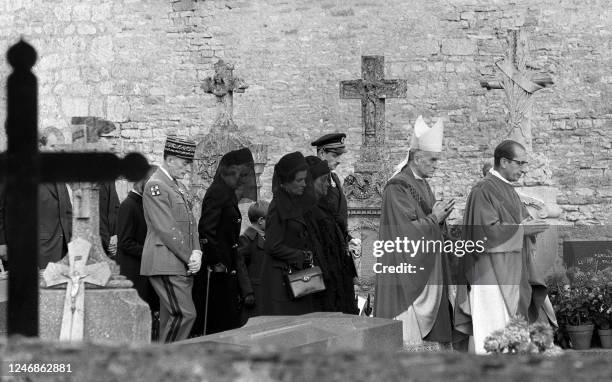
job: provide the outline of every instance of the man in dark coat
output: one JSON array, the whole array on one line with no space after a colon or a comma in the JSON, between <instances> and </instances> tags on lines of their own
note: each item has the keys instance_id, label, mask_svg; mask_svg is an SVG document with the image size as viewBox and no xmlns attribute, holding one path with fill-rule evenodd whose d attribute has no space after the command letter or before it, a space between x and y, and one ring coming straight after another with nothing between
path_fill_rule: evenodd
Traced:
<instances>
[{"instance_id":1,"label":"man in dark coat","mask_svg":"<svg viewBox=\"0 0 612 382\"><path fill-rule=\"evenodd\" d=\"M68 189L66 183L44 183L39 186L39 202L38 206L39 226L39 268L44 270L49 262L56 262L62 259L66 254L68 250L68 245L72 236L72 205ZM6 237L6 226L11 223L5 220L5 209L6 197L3 184L0 200L0 255L6 252L6 241L12 239ZM46 146L47 140L45 136L41 136L39 143L39 148Z\"/></svg>"},{"instance_id":2,"label":"man in dark coat","mask_svg":"<svg viewBox=\"0 0 612 382\"><path fill-rule=\"evenodd\" d=\"M116 256L117 252L117 221L119 208L120 204L114 181L99 184L99 232L102 243L102 246L107 256L112 257Z\"/></svg>"},{"instance_id":3,"label":"man in dark coat","mask_svg":"<svg viewBox=\"0 0 612 382\"><path fill-rule=\"evenodd\" d=\"M147 277L140 275L141 260L147 229L144 213L142 198L144 186L148 177L135 183L133 188L128 194L125 200L120 204L117 223L117 229L118 243L117 247L118 258L118 262L120 266L120 273L125 276L134 283L134 287L138 292L139 296L148 303L152 312L159 310L159 299ZM157 168L153 166L148 175L151 175Z\"/></svg>"},{"instance_id":4,"label":"man in dark coat","mask_svg":"<svg viewBox=\"0 0 612 382\"><path fill-rule=\"evenodd\" d=\"M327 134L312 142L311 145L316 147L317 151L317 156L321 159L327 161L331 174L331 183L328 189L327 195L323 198L322 202L328 205L326 209L332 212L339 225L348 241L352 238L348 233L348 216L347 201L342 188L341 182L338 176L334 171L339 163L339 157L343 154L347 152L344 142L346 134L342 133Z\"/></svg>"}]
</instances>

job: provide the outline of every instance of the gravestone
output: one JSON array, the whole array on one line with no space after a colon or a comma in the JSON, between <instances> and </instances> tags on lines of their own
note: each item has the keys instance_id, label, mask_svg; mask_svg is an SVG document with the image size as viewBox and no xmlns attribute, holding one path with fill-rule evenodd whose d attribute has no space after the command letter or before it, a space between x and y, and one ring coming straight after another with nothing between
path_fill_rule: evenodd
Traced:
<instances>
[{"instance_id":1,"label":"gravestone","mask_svg":"<svg viewBox=\"0 0 612 382\"><path fill-rule=\"evenodd\" d=\"M612 241L586 241L563 241L563 259L565 264L568 268L575 267L583 271L597 271L604 270L612 266Z\"/></svg>"},{"instance_id":2,"label":"gravestone","mask_svg":"<svg viewBox=\"0 0 612 382\"><path fill-rule=\"evenodd\" d=\"M102 340L146 342L150 341L151 329L151 317L149 307L138 295L131 282L119 273L119 266L104 253L99 234L99 191L97 182L80 182L71 184L75 204L73 210L73 240L70 246L82 239L92 244L86 266L91 268L97 264L106 264L111 271L110 280L103 285L89 284L84 292L84 315L83 340ZM61 338L61 333L65 301L65 285L54 286L41 282L41 315L40 320L41 338L52 339ZM55 149L85 151L94 153L106 149L105 145L98 140L100 133L109 132L109 128L102 130L93 130L78 120L73 120L72 131L73 143L68 145L57 145ZM69 256L67 256L56 266L69 266Z\"/></svg>"},{"instance_id":3,"label":"gravestone","mask_svg":"<svg viewBox=\"0 0 612 382\"><path fill-rule=\"evenodd\" d=\"M560 256L558 252L559 240L558 227L561 223L560 217L561 210L557 203L556 198L559 191L552 182L552 173L549 161L544 154L534 152L532 143L533 137L532 126L533 104L533 94L553 84L552 78L545 72L531 70L529 60L530 48L525 29L508 30L506 57L497 61L495 65L500 73L497 77L482 78L479 85L489 90L494 89L502 89L505 94L505 102L507 110L507 123L509 130L507 137L520 143L524 146L530 158L528 171L521 180L522 184L516 188L517 192L533 217L546 220L550 227L544 232L538 235L534 258L537 269L545 276L561 269Z\"/></svg>"},{"instance_id":4,"label":"gravestone","mask_svg":"<svg viewBox=\"0 0 612 382\"><path fill-rule=\"evenodd\" d=\"M238 131L238 127L233 119L233 93L243 93L248 87L244 80L233 75L234 66L219 60L214 66L215 72L213 76L205 78L201 86L204 91L215 96L217 107L217 116L209 134L196 136L197 145L191 173L190 187L194 216L200 216L201 203L207 189L212 182L220 160L224 154L230 151L246 147L251 150L255 163L255 171L257 183L258 197L261 187L260 177L267 161L267 144L255 144ZM244 226L249 219L242 219ZM244 206L240 209L245 216Z\"/></svg>"},{"instance_id":5,"label":"gravestone","mask_svg":"<svg viewBox=\"0 0 612 382\"><path fill-rule=\"evenodd\" d=\"M6 123L7 151L0 156L0 180L6 182L6 219L12 222L7 228L7 252L11 260L11 272L9 272L8 304L8 334L18 334L26 336L39 336L38 248L38 183L49 182L88 181L100 181L111 180L122 174L131 180L138 180L145 176L149 167L145 158L139 154L128 154L123 160L110 153L39 153L38 148L38 91L37 80L32 71L38 55L32 46L22 40L10 48L7 53L8 64L14 69L7 79L7 112Z\"/></svg>"},{"instance_id":6,"label":"gravestone","mask_svg":"<svg viewBox=\"0 0 612 382\"><path fill-rule=\"evenodd\" d=\"M92 246L88 241L78 238L69 242L68 249L69 266L57 263L49 263L43 274L46 286L54 286L60 284L66 284L66 294L64 302L64 308L60 333L60 340L79 341L83 339L85 306L84 308L84 293L85 283L101 286L105 286L108 282L111 275L110 266L104 262L100 262L88 265L87 262Z\"/></svg>"},{"instance_id":7,"label":"gravestone","mask_svg":"<svg viewBox=\"0 0 612 382\"><path fill-rule=\"evenodd\" d=\"M285 352L295 350L358 350L381 351L399 351L402 347L402 323L398 321L336 313L317 312L299 316L262 316L249 319L246 325L240 328L210 335L177 342L172 346L198 345L212 343L230 345L239 348L272 348Z\"/></svg>"},{"instance_id":8,"label":"gravestone","mask_svg":"<svg viewBox=\"0 0 612 382\"><path fill-rule=\"evenodd\" d=\"M361 63L362 79L340 82L340 99L360 99L362 116L362 144L358 161L354 167L354 173L349 175L345 178L343 187L347 198L349 219L348 225L352 236L361 238L361 256L355 261L362 289L368 290L367 285L373 284L374 274L372 268L376 260L372 255L373 241L377 239L378 233L378 225L383 188L392 172L392 168L388 162L385 134L387 123L385 119L385 107L387 98L405 98L407 90L407 81L402 79L384 79L384 56L361 56Z\"/></svg>"}]
</instances>

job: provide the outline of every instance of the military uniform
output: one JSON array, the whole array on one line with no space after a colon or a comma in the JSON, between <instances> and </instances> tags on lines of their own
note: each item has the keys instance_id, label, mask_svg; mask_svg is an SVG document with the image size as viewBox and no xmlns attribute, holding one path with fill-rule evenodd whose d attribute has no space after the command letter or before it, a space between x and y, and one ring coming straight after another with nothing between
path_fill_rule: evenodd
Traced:
<instances>
[{"instance_id":1,"label":"military uniform","mask_svg":"<svg viewBox=\"0 0 612 382\"><path fill-rule=\"evenodd\" d=\"M166 170L160 167L146 183L143 194L143 204L146 224L148 228L143 250L140 273L150 277L150 281L160 299L160 340L171 342L187 338L196 316L195 309L191 295L193 283L193 277L187 274L189 260L193 250L199 250L200 248L196 223L191 211L185 192Z\"/></svg>"}]
</instances>

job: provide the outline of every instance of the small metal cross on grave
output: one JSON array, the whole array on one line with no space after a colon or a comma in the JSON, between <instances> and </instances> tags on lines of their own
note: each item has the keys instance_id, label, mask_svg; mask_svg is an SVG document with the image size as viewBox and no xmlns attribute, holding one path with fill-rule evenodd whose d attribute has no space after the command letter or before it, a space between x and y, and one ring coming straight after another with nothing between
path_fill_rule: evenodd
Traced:
<instances>
[{"instance_id":1,"label":"small metal cross on grave","mask_svg":"<svg viewBox=\"0 0 612 382\"><path fill-rule=\"evenodd\" d=\"M234 130L236 126L233 120L233 93L243 93L248 87L243 79L238 78L233 75L234 66L220 59L214 66L215 73L213 77L206 77L200 87L207 93L215 95L217 99L218 113L213 128Z\"/></svg>"},{"instance_id":2,"label":"small metal cross on grave","mask_svg":"<svg viewBox=\"0 0 612 382\"><path fill-rule=\"evenodd\" d=\"M83 341L84 329L84 318L85 282L100 286L106 286L111 276L111 271L108 263L102 262L86 265L93 246L87 241L81 238L77 238L68 244L69 266L58 263L49 263L43 274L47 287L66 283L66 292L59 340L65 341Z\"/></svg>"},{"instance_id":3,"label":"small metal cross on grave","mask_svg":"<svg viewBox=\"0 0 612 382\"><path fill-rule=\"evenodd\" d=\"M369 149L374 148L374 151L378 150L383 146L385 138L385 100L388 98L405 98L407 90L407 81L402 79L384 79L384 56L362 56L361 67L362 75L362 79L345 81L341 81L340 86L340 98L345 99L361 99L361 104L363 131L363 144L362 155L367 157L361 159L368 161L381 158L366 158L371 155L377 156L376 153L369 153Z\"/></svg>"},{"instance_id":4,"label":"small metal cross on grave","mask_svg":"<svg viewBox=\"0 0 612 382\"><path fill-rule=\"evenodd\" d=\"M40 153L38 149L38 113L37 80L31 70L37 60L37 54L33 47L22 40L10 48L7 53L7 59L13 70L7 81L7 112L6 123L7 151L0 155L0 181L6 181L6 219L12 223L7 226L7 252L10 259L8 306L8 335L20 334L26 336L38 336L38 277L38 187L39 183L80 181L87 182L110 181L123 174L128 180L135 181L144 177L149 167L145 158L139 154L132 153L121 159L110 153Z\"/></svg>"},{"instance_id":5,"label":"small metal cross on grave","mask_svg":"<svg viewBox=\"0 0 612 382\"><path fill-rule=\"evenodd\" d=\"M508 114L508 123L511 129L510 138L524 145L528 151L532 151L532 141L531 118L533 106L531 96L535 92L553 84L552 78L547 73L528 71L529 66L527 62L529 51L525 30L508 30L508 50L505 58L496 62L496 66L502 73L501 78L484 78L480 80L480 85L488 90L495 89L503 89L506 95Z\"/></svg>"}]
</instances>

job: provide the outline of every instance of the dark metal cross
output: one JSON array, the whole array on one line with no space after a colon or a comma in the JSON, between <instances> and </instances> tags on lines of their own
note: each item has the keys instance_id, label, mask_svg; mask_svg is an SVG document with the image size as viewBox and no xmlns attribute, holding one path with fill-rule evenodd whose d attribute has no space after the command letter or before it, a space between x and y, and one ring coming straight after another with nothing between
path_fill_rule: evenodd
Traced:
<instances>
[{"instance_id":1,"label":"dark metal cross","mask_svg":"<svg viewBox=\"0 0 612 382\"><path fill-rule=\"evenodd\" d=\"M60 182L79 181L86 182L109 181L123 175L128 179L134 181L144 177L149 166L145 158L140 154L132 153L121 159L110 153L40 153L38 149L38 135L37 80L31 70L37 60L37 54L33 47L22 40L7 51L7 60L14 70L7 80L7 111L6 124L7 146L6 153L0 154L0 180L6 181L6 221L10 222L7 228L7 251L10 258L8 314L8 333L29 336L38 336L38 286L39 280L38 259L38 184L48 182Z\"/></svg>"},{"instance_id":2,"label":"dark metal cross","mask_svg":"<svg viewBox=\"0 0 612 382\"><path fill-rule=\"evenodd\" d=\"M385 114L385 100L388 98L405 98L407 90L407 81L402 79L384 79L384 56L362 56L361 68L362 74L362 79L345 81L341 81L340 92L340 98L345 99L360 99L361 103L363 131L363 144L366 149L373 146L381 146L384 144Z\"/></svg>"}]
</instances>

